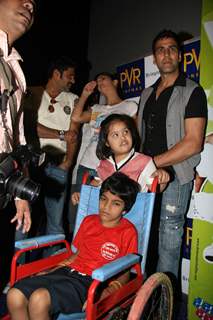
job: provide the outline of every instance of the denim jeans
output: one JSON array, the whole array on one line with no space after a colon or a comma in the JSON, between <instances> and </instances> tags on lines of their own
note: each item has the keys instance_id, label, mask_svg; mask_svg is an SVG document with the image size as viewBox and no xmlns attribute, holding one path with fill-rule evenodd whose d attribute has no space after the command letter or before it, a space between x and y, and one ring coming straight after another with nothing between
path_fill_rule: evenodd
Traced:
<instances>
[{"instance_id":1,"label":"denim jeans","mask_svg":"<svg viewBox=\"0 0 213 320\"><path fill-rule=\"evenodd\" d=\"M45 204L47 216L46 234L53 234L64 233L63 222L63 212L66 196L67 186L68 172L52 164L48 164L46 168L45 167L45 172L47 183L45 186L48 190L45 190Z\"/></svg>"},{"instance_id":2,"label":"denim jeans","mask_svg":"<svg viewBox=\"0 0 213 320\"><path fill-rule=\"evenodd\" d=\"M180 255L182 242L182 238L184 229L185 215L187 211L189 203L192 187L192 182L182 185L180 185L178 180L176 177L168 186L166 190L162 193L162 200L160 217L159 238L158 252L159 256L157 270L161 272L170 272L178 278L178 272L180 260Z\"/></svg>"}]
</instances>

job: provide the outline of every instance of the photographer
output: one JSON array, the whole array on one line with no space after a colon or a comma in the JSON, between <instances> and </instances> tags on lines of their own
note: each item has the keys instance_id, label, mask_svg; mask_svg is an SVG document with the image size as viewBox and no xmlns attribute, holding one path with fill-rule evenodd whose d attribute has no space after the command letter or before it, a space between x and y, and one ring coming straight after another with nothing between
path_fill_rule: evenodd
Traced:
<instances>
[{"instance_id":1,"label":"photographer","mask_svg":"<svg viewBox=\"0 0 213 320\"><path fill-rule=\"evenodd\" d=\"M0 0L0 95L1 93L0 105L0 163L4 155L10 153L17 144L25 144L23 125L23 117L20 109L21 99L26 87L25 79L18 61L22 59L21 58L17 51L12 47L13 43L25 33L29 30L33 23L34 17L34 0ZM20 229L22 225L22 232L24 233L29 231L31 224L30 210L27 200L15 199L16 212L15 216L11 219L11 223L17 223L16 229ZM2 210L0 207L0 214Z\"/></svg>"}]
</instances>

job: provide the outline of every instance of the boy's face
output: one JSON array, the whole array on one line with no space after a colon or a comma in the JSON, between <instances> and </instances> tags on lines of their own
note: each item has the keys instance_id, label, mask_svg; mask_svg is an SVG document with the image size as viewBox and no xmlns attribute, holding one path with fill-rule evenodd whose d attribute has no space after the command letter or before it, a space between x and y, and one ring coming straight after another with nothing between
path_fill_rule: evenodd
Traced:
<instances>
[{"instance_id":1,"label":"boy's face","mask_svg":"<svg viewBox=\"0 0 213 320\"><path fill-rule=\"evenodd\" d=\"M123 200L118 196L117 195L113 195L110 191L106 191L101 195L99 203L99 214L101 222L105 227L113 227L119 224L121 218L124 211L125 204Z\"/></svg>"}]
</instances>

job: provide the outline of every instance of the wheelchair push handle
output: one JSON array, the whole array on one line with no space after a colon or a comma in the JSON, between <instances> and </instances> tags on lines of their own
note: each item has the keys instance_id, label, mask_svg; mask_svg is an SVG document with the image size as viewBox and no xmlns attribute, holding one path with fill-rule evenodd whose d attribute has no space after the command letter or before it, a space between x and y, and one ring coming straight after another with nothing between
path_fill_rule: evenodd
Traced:
<instances>
[{"instance_id":1,"label":"wheelchair push handle","mask_svg":"<svg viewBox=\"0 0 213 320\"><path fill-rule=\"evenodd\" d=\"M149 190L153 193L156 193L157 188L158 184L158 177L155 177L153 180L151 187L151 190ZM83 176L82 180L82 184L85 185L86 185L88 180L89 174L89 173L90 172L86 171Z\"/></svg>"},{"instance_id":2,"label":"wheelchair push handle","mask_svg":"<svg viewBox=\"0 0 213 320\"><path fill-rule=\"evenodd\" d=\"M153 180L151 187L151 190L149 190L153 193L156 193L157 188L158 184L158 177L155 177Z\"/></svg>"},{"instance_id":3,"label":"wheelchair push handle","mask_svg":"<svg viewBox=\"0 0 213 320\"><path fill-rule=\"evenodd\" d=\"M84 185L88 184L87 183L88 178L89 176L89 172L87 171L83 174L82 183Z\"/></svg>"}]
</instances>

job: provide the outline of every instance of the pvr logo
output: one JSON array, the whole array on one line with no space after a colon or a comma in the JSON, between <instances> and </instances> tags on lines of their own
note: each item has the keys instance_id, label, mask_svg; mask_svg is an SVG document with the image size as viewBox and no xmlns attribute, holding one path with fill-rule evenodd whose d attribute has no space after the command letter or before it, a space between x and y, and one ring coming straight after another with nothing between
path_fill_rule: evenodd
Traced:
<instances>
[{"instance_id":1,"label":"pvr logo","mask_svg":"<svg viewBox=\"0 0 213 320\"><path fill-rule=\"evenodd\" d=\"M189 52L184 53L184 57L183 62L184 72L188 71L187 70L187 67L192 64L195 63L196 68L198 71L200 64L200 55L196 53L195 49L194 48Z\"/></svg>"},{"instance_id":2,"label":"pvr logo","mask_svg":"<svg viewBox=\"0 0 213 320\"><path fill-rule=\"evenodd\" d=\"M136 85L140 85L141 81L140 82L141 70L142 69L138 68L131 67L131 69L126 69L122 72L120 74L120 78L121 88L123 88L125 83L127 82L129 87L132 85L134 86Z\"/></svg>"}]
</instances>

